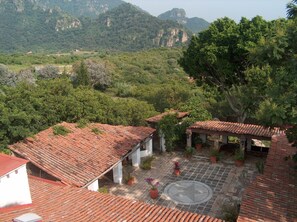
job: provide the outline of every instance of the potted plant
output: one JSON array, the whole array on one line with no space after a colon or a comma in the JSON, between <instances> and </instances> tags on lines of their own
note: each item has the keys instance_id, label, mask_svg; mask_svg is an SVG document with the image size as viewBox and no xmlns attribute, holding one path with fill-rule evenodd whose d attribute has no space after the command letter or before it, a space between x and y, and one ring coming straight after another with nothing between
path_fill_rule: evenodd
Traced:
<instances>
[{"instance_id":1,"label":"potted plant","mask_svg":"<svg viewBox=\"0 0 297 222\"><path fill-rule=\"evenodd\" d=\"M203 142L201 138L198 136L196 136L194 140L195 144L195 147L197 151L201 151Z\"/></svg>"},{"instance_id":2,"label":"potted plant","mask_svg":"<svg viewBox=\"0 0 297 222\"><path fill-rule=\"evenodd\" d=\"M177 176L181 175L180 174L180 166L178 161L175 161L174 164L174 174Z\"/></svg>"},{"instance_id":3,"label":"potted plant","mask_svg":"<svg viewBox=\"0 0 297 222\"><path fill-rule=\"evenodd\" d=\"M128 185L133 185L135 182L135 177L133 176L129 173L126 179Z\"/></svg>"},{"instance_id":4,"label":"potted plant","mask_svg":"<svg viewBox=\"0 0 297 222\"><path fill-rule=\"evenodd\" d=\"M211 149L210 154L210 160L212 164L217 163L217 162L219 159L219 150L217 149Z\"/></svg>"},{"instance_id":5,"label":"potted plant","mask_svg":"<svg viewBox=\"0 0 297 222\"><path fill-rule=\"evenodd\" d=\"M193 156L195 149L194 147L186 147L184 154L186 158L191 158Z\"/></svg>"},{"instance_id":6,"label":"potted plant","mask_svg":"<svg viewBox=\"0 0 297 222\"><path fill-rule=\"evenodd\" d=\"M157 187L159 184L159 182L152 178L146 178L145 180L148 184L150 187L149 193L151 198L154 199L156 199L158 196L159 195Z\"/></svg>"},{"instance_id":7,"label":"potted plant","mask_svg":"<svg viewBox=\"0 0 297 222\"><path fill-rule=\"evenodd\" d=\"M244 160L245 156L244 155L244 151L241 149L239 148L235 150L234 161L235 159L235 165L238 167L242 167L244 164Z\"/></svg>"}]
</instances>

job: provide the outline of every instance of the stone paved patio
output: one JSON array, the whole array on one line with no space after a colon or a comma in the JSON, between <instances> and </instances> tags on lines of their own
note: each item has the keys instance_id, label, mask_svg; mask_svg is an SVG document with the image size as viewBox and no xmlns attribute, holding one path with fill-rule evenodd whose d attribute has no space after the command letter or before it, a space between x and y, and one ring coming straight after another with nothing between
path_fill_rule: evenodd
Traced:
<instances>
[{"instance_id":1,"label":"stone paved patio","mask_svg":"<svg viewBox=\"0 0 297 222\"><path fill-rule=\"evenodd\" d=\"M243 189L257 176L257 169L254 163L260 159L259 157L249 156L246 161L244 167L238 167L234 166L234 161L229 157L224 157L222 161L216 164L210 164L208 154L204 152L198 154L189 159L184 158L181 153L176 153L166 153L159 155L155 155L151 170L133 169L132 175L136 177L136 183L131 186L125 184L121 185L108 184L110 193L114 195L123 196L130 199L139 200L151 204L156 204L168 207L212 216L216 217L220 217L222 212L222 205L227 202L235 202L240 203ZM212 189L213 195L211 199L204 203L191 205L187 204L178 204L169 198L164 192L165 187L171 183L183 180L192 180L204 183ZM149 197L149 187L144 180L149 177L157 179L161 184L158 188L160 196L155 200L154 200ZM176 177L173 173L173 161L179 161L181 168L181 175Z\"/></svg>"}]
</instances>

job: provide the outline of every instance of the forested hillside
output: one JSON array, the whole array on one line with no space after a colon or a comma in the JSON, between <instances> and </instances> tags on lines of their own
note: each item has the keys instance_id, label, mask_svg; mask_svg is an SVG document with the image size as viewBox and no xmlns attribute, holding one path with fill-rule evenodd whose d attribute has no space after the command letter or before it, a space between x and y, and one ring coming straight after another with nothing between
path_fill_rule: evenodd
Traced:
<instances>
[{"instance_id":1,"label":"forested hillside","mask_svg":"<svg viewBox=\"0 0 297 222\"><path fill-rule=\"evenodd\" d=\"M20 1L0 1L0 52L43 52L72 51L77 49L92 50L121 50L130 51L150 48L163 46L170 47L180 45L187 42L191 35L180 25L174 22L168 21L162 21L129 4L125 3L102 14L98 17L93 19L84 17L78 18L74 17L58 8L52 9L43 9L34 1L18 0ZM78 2L74 0L73 4L77 7Z\"/></svg>"},{"instance_id":2,"label":"forested hillside","mask_svg":"<svg viewBox=\"0 0 297 222\"><path fill-rule=\"evenodd\" d=\"M181 55L181 48L168 49L164 48L132 53L94 53L78 55L9 55L0 55L0 76L1 90L0 101L1 113L0 124L1 128L0 139L2 146L18 140L61 121L75 122L84 121L90 121L113 124L136 125L143 125L145 119L157 113L172 108L191 111L196 119L210 118L210 114L206 109L212 101L205 97L201 89L196 87L180 67L177 62ZM89 77L84 76L85 72L89 73ZM60 71L53 67L61 67Z\"/></svg>"},{"instance_id":3,"label":"forested hillside","mask_svg":"<svg viewBox=\"0 0 297 222\"><path fill-rule=\"evenodd\" d=\"M78 17L83 17L81 16L95 18L100 14L107 12L107 11L116 7L123 3L124 3L124 1L118 0L82 0L84 1L78 0L70 0L72 1L66 0L36 0L36 3L42 7L42 8L49 9L58 7L62 10L68 13L73 16Z\"/></svg>"}]
</instances>

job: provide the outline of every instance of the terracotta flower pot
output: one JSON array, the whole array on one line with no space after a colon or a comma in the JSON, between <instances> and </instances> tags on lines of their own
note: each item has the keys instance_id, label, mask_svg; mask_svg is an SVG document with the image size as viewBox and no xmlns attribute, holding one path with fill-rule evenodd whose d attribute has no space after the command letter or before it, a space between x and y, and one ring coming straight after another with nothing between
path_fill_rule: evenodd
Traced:
<instances>
[{"instance_id":1,"label":"terracotta flower pot","mask_svg":"<svg viewBox=\"0 0 297 222\"><path fill-rule=\"evenodd\" d=\"M210 162L213 164L217 163L217 157L215 156L210 156Z\"/></svg>"},{"instance_id":2,"label":"terracotta flower pot","mask_svg":"<svg viewBox=\"0 0 297 222\"><path fill-rule=\"evenodd\" d=\"M202 144L197 144L195 145L196 151L201 151L202 149Z\"/></svg>"},{"instance_id":3,"label":"terracotta flower pot","mask_svg":"<svg viewBox=\"0 0 297 222\"><path fill-rule=\"evenodd\" d=\"M135 182L135 178L130 178L127 182L128 185L133 185Z\"/></svg>"},{"instance_id":4,"label":"terracotta flower pot","mask_svg":"<svg viewBox=\"0 0 297 222\"><path fill-rule=\"evenodd\" d=\"M158 189L152 189L148 192L150 193L150 196L152 199L156 199L158 197L159 193L158 194Z\"/></svg>"},{"instance_id":5,"label":"terracotta flower pot","mask_svg":"<svg viewBox=\"0 0 297 222\"><path fill-rule=\"evenodd\" d=\"M180 174L180 170L178 169L174 169L174 174L177 176L181 175Z\"/></svg>"},{"instance_id":6,"label":"terracotta flower pot","mask_svg":"<svg viewBox=\"0 0 297 222\"><path fill-rule=\"evenodd\" d=\"M242 167L244 164L244 160L235 160L235 165L238 167Z\"/></svg>"}]
</instances>

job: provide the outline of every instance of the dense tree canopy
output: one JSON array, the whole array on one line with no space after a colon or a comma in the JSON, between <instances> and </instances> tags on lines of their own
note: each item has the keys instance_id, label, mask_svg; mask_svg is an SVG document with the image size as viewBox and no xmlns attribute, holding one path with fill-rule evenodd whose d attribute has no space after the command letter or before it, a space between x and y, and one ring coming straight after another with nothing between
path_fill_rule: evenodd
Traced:
<instances>
[{"instance_id":1,"label":"dense tree canopy","mask_svg":"<svg viewBox=\"0 0 297 222\"><path fill-rule=\"evenodd\" d=\"M38 81L36 85L30 85L26 83L19 84L15 87L2 87L0 95L0 143L2 148L7 144L12 143L62 121L73 122L77 122L82 119L92 122L96 122L112 124L135 125L141 125L145 124L144 119L155 114L154 108L145 102L140 101L133 99L114 99L97 91L90 88L82 87L73 88L71 82L66 78L58 78L58 79Z\"/></svg>"},{"instance_id":2,"label":"dense tree canopy","mask_svg":"<svg viewBox=\"0 0 297 222\"><path fill-rule=\"evenodd\" d=\"M227 18L220 19L211 24L210 28L199 35L193 38L188 48L184 53L180 63L187 73L195 78L198 84L206 84L219 90L228 103L237 118L237 121L241 122L245 121L246 117L250 119L256 119L262 123L280 125L293 121L292 117L296 115L296 72L296 66L294 61L296 42L293 33L297 34L293 24L294 22L283 19L267 22L260 17L256 17L251 20L243 18L238 24Z\"/></svg>"}]
</instances>

